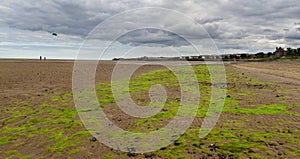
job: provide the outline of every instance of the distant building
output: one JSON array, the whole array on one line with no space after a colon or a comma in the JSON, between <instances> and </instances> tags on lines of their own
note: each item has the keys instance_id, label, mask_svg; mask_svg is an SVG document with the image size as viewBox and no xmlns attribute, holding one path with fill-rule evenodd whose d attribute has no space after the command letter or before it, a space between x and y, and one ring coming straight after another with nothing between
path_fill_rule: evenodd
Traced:
<instances>
[{"instance_id":1,"label":"distant building","mask_svg":"<svg viewBox=\"0 0 300 159\"><path fill-rule=\"evenodd\" d=\"M203 60L203 56L181 56L181 59L184 59L188 61L196 61Z\"/></svg>"}]
</instances>

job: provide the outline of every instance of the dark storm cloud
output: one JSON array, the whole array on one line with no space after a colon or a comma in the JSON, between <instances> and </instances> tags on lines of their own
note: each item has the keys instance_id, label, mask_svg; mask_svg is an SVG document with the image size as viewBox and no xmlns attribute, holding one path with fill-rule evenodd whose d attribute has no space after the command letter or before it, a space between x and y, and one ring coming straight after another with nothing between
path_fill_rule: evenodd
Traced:
<instances>
[{"instance_id":1,"label":"dark storm cloud","mask_svg":"<svg viewBox=\"0 0 300 159\"><path fill-rule=\"evenodd\" d=\"M6 2L6 6L12 9L3 13L1 17L10 27L27 30L36 31L56 32L58 33L72 35L82 36L86 36L89 31L105 18L111 15L112 11L109 13L104 12L102 13L97 13L98 17L92 17L97 16L92 13L89 13L89 9L81 3L74 3L66 1L58 1L55 0L51 1L22 1L10 3Z\"/></svg>"},{"instance_id":2,"label":"dark storm cloud","mask_svg":"<svg viewBox=\"0 0 300 159\"><path fill-rule=\"evenodd\" d=\"M176 46L189 45L189 43L183 38L178 35L177 34L162 30L156 29L143 29L139 30L136 30L129 33L119 38L118 41L124 44L129 44L135 46L145 45L149 46L153 45L156 46L160 45L161 46Z\"/></svg>"},{"instance_id":3,"label":"dark storm cloud","mask_svg":"<svg viewBox=\"0 0 300 159\"><path fill-rule=\"evenodd\" d=\"M140 7L163 7L177 10L195 19L195 22L202 25L213 39L215 39L220 48L229 49L240 49L247 46L240 44L240 41L256 42L249 47L264 47L262 46L271 47L281 44L283 39L286 44L292 43L297 44L294 40L299 40L299 24L300 6L296 0L274 0L270 1L264 0L229 0L197 1L165 0L159 1L139 0L81 0L77 1L59 0L38 1L28 0L17 0L13 1L5 0L0 3L0 23L4 23L10 27L23 30L53 32L60 34L84 37L96 26L108 17L129 9ZM122 44L141 45L148 43L160 43L164 45L175 46L187 45L178 36L162 31L146 30L128 34L119 40ZM176 23L180 23L180 19L172 18L167 19L165 14L153 18L160 18L162 22L166 27L174 27L182 33L191 38L197 40L201 40L206 36L199 32L197 26L175 25ZM104 40L109 39L110 31L103 35L98 38ZM226 45L217 41L226 41L231 45ZM260 44L261 37L266 39ZM282 40L277 43L276 40ZM169 21L173 22L169 25ZM140 22L140 19L135 20ZM117 33L117 30L112 31Z\"/></svg>"}]
</instances>

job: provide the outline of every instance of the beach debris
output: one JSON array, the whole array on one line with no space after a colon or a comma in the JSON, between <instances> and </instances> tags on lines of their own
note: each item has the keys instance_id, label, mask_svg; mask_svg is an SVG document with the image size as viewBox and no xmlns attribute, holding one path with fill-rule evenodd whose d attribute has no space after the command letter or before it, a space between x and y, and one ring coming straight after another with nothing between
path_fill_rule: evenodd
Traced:
<instances>
[{"instance_id":1,"label":"beach debris","mask_svg":"<svg viewBox=\"0 0 300 159\"><path fill-rule=\"evenodd\" d=\"M219 157L217 158L222 159L226 159L228 157L225 155L220 153L216 155Z\"/></svg>"},{"instance_id":2,"label":"beach debris","mask_svg":"<svg viewBox=\"0 0 300 159\"><path fill-rule=\"evenodd\" d=\"M155 156L155 154L150 152L151 153L145 153L144 156L146 158L154 158Z\"/></svg>"},{"instance_id":3,"label":"beach debris","mask_svg":"<svg viewBox=\"0 0 300 159\"><path fill-rule=\"evenodd\" d=\"M135 154L136 151L134 147L128 147L127 149L128 151L127 155L128 157L132 157L136 156L136 152Z\"/></svg>"},{"instance_id":4,"label":"beach debris","mask_svg":"<svg viewBox=\"0 0 300 159\"><path fill-rule=\"evenodd\" d=\"M193 145L192 143L192 146L197 147L201 147L199 145L194 143Z\"/></svg>"},{"instance_id":5,"label":"beach debris","mask_svg":"<svg viewBox=\"0 0 300 159\"><path fill-rule=\"evenodd\" d=\"M276 142L272 141L268 141L266 144L266 145L271 146L278 146L278 144Z\"/></svg>"},{"instance_id":6,"label":"beach debris","mask_svg":"<svg viewBox=\"0 0 300 159\"><path fill-rule=\"evenodd\" d=\"M248 153L255 153L254 149L252 148L251 147L248 151Z\"/></svg>"},{"instance_id":7,"label":"beach debris","mask_svg":"<svg viewBox=\"0 0 300 159\"><path fill-rule=\"evenodd\" d=\"M176 146L182 145L181 144L177 139L174 143L175 147Z\"/></svg>"},{"instance_id":8,"label":"beach debris","mask_svg":"<svg viewBox=\"0 0 300 159\"><path fill-rule=\"evenodd\" d=\"M92 137L91 141L93 142L97 141L97 138L96 137Z\"/></svg>"},{"instance_id":9,"label":"beach debris","mask_svg":"<svg viewBox=\"0 0 300 159\"><path fill-rule=\"evenodd\" d=\"M216 151L217 146L215 144L212 143L209 145L210 151Z\"/></svg>"}]
</instances>

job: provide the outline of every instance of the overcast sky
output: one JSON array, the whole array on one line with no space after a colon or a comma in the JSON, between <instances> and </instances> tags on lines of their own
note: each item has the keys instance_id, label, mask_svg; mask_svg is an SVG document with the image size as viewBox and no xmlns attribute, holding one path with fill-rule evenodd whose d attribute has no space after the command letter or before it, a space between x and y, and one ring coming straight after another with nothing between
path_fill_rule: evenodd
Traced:
<instances>
[{"instance_id":1,"label":"overcast sky","mask_svg":"<svg viewBox=\"0 0 300 159\"><path fill-rule=\"evenodd\" d=\"M206 43L211 37L221 53L238 53L247 52L252 53L273 51L278 46L299 48L300 44L300 6L297 0L214 0L207 1L201 0L90 0L49 0L45 1L27 0L1 0L0 5L0 58L35 58L41 55L51 58L75 58L81 45L94 28L100 24L125 11L143 7L157 7L170 9L182 13L187 19L182 18L172 11L170 13L150 11L136 13L145 14L145 18L132 12L122 15L122 18L112 20L102 27L102 31L96 36L91 35L95 42L95 47L91 46L91 50L104 46L114 40L112 47L106 58L119 56L129 49L132 56L174 56L180 54L190 54L186 37L202 47L212 47ZM153 21L159 21L163 29L151 28ZM134 25L148 27L135 30L129 30ZM118 33L129 32L116 39L112 39ZM59 36L53 36L54 31ZM181 52L174 53L174 49ZM206 53L203 48L202 53Z\"/></svg>"}]
</instances>

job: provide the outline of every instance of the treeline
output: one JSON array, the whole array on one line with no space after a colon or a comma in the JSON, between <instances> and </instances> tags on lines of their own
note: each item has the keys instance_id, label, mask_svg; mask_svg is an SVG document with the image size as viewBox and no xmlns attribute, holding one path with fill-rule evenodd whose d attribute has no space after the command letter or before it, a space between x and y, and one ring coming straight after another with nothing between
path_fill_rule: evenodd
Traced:
<instances>
[{"instance_id":1,"label":"treeline","mask_svg":"<svg viewBox=\"0 0 300 159\"><path fill-rule=\"evenodd\" d=\"M279 47L278 46L274 52L269 52L267 53L261 52L254 54L246 54L248 53L241 54L237 54L223 55L223 59L247 59L264 58L282 58L286 57L287 58L300 57L300 48L295 49L289 48L286 49Z\"/></svg>"}]
</instances>

